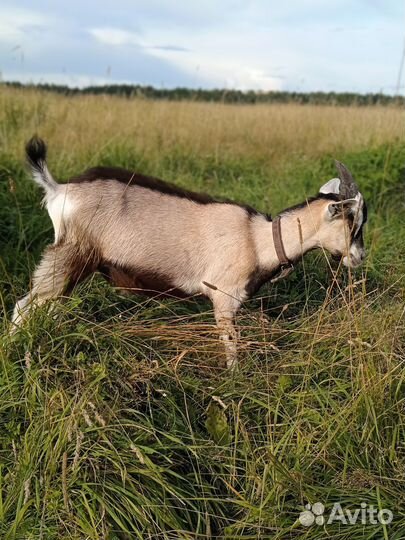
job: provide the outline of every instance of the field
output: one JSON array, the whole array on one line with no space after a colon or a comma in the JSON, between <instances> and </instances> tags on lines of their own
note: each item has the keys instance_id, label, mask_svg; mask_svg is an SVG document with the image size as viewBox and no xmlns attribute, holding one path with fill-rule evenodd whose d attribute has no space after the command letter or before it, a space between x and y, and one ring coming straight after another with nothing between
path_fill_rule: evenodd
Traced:
<instances>
[{"instance_id":1,"label":"field","mask_svg":"<svg viewBox=\"0 0 405 540\"><path fill-rule=\"evenodd\" d=\"M0 531L1 539L182 540L207 539L401 539L405 537L405 110L397 108L278 105L245 106L183 102L173 103L90 96L67 97L0 87ZM42 194L30 179L24 164L24 142L35 132L49 143L49 168L60 181L94 164L130 167L192 189L241 200L274 215L287 206L303 201L334 175L334 157L350 167L369 205L369 223L366 231L367 261L361 270L339 269L321 253L311 253L286 281L266 287L239 312L240 368L234 375L218 367L219 347L210 304L196 297L185 302L121 295L96 275L50 313L46 307L38 309L19 333L9 336L9 320L14 301L26 292L32 270L43 248L52 240L52 225L40 203ZM306 504L324 503L326 522L335 502L353 513L364 506L391 510L394 519L388 525L371 519L302 525L298 519Z\"/></svg>"}]
</instances>

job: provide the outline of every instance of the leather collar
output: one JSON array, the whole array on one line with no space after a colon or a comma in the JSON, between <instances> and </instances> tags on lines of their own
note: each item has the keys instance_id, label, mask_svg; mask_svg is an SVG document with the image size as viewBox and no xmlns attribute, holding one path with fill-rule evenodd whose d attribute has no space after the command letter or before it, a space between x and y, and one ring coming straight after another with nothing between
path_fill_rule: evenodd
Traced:
<instances>
[{"instance_id":1,"label":"leather collar","mask_svg":"<svg viewBox=\"0 0 405 540\"><path fill-rule=\"evenodd\" d=\"M272 223L272 232L274 245L277 256L278 257L280 266L278 274L270 281L273 283L285 278L294 270L294 265L290 259L286 255L282 239L281 228L281 217L277 216Z\"/></svg>"}]
</instances>

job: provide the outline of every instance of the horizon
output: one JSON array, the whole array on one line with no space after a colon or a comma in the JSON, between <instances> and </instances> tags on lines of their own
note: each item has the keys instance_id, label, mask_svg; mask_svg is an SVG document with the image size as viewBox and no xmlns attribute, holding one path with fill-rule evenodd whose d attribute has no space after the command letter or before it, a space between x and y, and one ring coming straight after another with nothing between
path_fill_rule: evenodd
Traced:
<instances>
[{"instance_id":1,"label":"horizon","mask_svg":"<svg viewBox=\"0 0 405 540\"><path fill-rule=\"evenodd\" d=\"M381 96L394 100L398 99L403 100L405 96L396 93L378 92L364 92L340 91L330 90L326 91L318 90L299 91L293 90L267 90L228 88L207 88L197 87L175 86L171 88L159 87L146 84L130 83L108 82L85 86L74 86L67 84L47 82L24 82L13 80L0 80L0 86L5 85L10 87L33 88L58 92L63 89L74 92L82 93L91 92L96 89L113 88L152 89L152 91L174 93L177 91L185 91L191 93L196 92L215 93L213 92L232 93L240 93L244 95L251 93L258 95L281 94L302 96L307 95L350 95L363 97L372 96Z\"/></svg>"}]
</instances>

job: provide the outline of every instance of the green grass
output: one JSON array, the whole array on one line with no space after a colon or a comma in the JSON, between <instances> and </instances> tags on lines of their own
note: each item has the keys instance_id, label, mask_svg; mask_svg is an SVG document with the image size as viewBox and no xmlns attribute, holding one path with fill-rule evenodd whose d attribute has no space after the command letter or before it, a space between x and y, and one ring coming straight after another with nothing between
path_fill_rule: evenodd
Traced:
<instances>
[{"instance_id":1,"label":"green grass","mask_svg":"<svg viewBox=\"0 0 405 540\"><path fill-rule=\"evenodd\" d=\"M351 276L345 269L336 273L322 254L311 254L287 281L267 288L244 306L237 319L241 332L240 370L233 375L216 367L219 351L210 304L199 300L183 301L122 297L95 276L49 314L46 308L39 308L17 335L8 336L8 320L14 301L27 290L30 274L44 246L52 240L52 225L40 204L41 194L28 177L19 154L0 150L0 293L3 333L0 339L0 537L6 539L198 539L202 538L247 539L401 539L405 537L405 359L404 278L405 270L404 183L405 143L399 141L337 156L296 156L273 165L264 159L191 153L179 147L163 151L159 156L139 153L123 137L96 149L98 163L131 166L191 188L238 199L275 214L283 208L303 200L334 174L332 157L341 158L353 170L371 209L366 241L370 255L364 268ZM301 526L297 519L305 504L323 501L328 513L336 501L353 510L363 502L394 512L392 524ZM94 161L94 155L83 153L63 160L50 152L51 169L57 178L67 178ZM18 112L11 118L9 136L21 127Z\"/></svg>"}]
</instances>

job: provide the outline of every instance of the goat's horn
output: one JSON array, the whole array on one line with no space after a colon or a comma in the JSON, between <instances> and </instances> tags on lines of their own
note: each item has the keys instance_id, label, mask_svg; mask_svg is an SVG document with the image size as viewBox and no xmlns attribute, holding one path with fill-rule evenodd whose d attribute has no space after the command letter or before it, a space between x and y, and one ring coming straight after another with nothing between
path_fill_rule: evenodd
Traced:
<instances>
[{"instance_id":1,"label":"goat's horn","mask_svg":"<svg viewBox=\"0 0 405 540\"><path fill-rule=\"evenodd\" d=\"M339 177L341 181L339 189L339 193L344 199L353 198L358 194L359 190L357 185L354 180L352 175L348 168L342 163L338 161L335 161L336 169L337 167Z\"/></svg>"}]
</instances>

